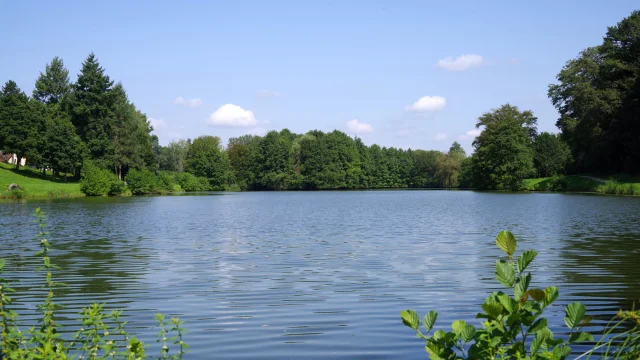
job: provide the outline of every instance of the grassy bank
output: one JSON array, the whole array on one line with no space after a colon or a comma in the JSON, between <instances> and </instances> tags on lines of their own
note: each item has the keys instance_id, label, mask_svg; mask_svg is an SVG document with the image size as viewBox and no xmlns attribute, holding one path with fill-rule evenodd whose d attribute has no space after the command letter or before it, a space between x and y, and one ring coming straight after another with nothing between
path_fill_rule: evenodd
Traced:
<instances>
[{"instance_id":1,"label":"grassy bank","mask_svg":"<svg viewBox=\"0 0 640 360\"><path fill-rule=\"evenodd\" d=\"M58 197L70 197L85 196L80 190L80 184L69 180L66 182L62 179L55 179L50 175L44 175L40 172L29 168L23 168L17 171L15 170L13 165L0 163L0 198L35 198ZM8 191L9 185L14 183L19 185L22 190Z\"/></svg>"},{"instance_id":2,"label":"grassy bank","mask_svg":"<svg viewBox=\"0 0 640 360\"><path fill-rule=\"evenodd\" d=\"M545 178L539 178L525 179L524 184L525 190L532 191L556 191L579 192L591 192L607 194L628 195L640 195L640 177L623 174L615 174L617 175L593 176L580 176L574 175L560 176Z\"/></svg>"}]
</instances>

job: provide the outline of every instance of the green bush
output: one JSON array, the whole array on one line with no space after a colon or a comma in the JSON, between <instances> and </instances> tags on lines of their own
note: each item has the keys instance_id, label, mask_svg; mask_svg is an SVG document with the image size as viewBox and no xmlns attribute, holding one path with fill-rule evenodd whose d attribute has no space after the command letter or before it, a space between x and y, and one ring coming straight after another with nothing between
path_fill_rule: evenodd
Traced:
<instances>
[{"instance_id":1,"label":"green bush","mask_svg":"<svg viewBox=\"0 0 640 360\"><path fill-rule=\"evenodd\" d=\"M184 172L186 173L182 173L176 174L176 180L181 187L185 191L206 191L210 189L209 181L204 177L197 177L190 173Z\"/></svg>"},{"instance_id":2,"label":"green bush","mask_svg":"<svg viewBox=\"0 0 640 360\"><path fill-rule=\"evenodd\" d=\"M89 162L86 162L83 167L82 174L81 186L80 188L82 192L88 196L116 195L125 191L125 184L113 173L108 170L100 168Z\"/></svg>"},{"instance_id":3,"label":"green bush","mask_svg":"<svg viewBox=\"0 0 640 360\"><path fill-rule=\"evenodd\" d=\"M37 238L41 250L35 256L42 256L42 266L35 271L45 270L42 276L44 292L40 292L44 297L43 302L36 308L39 314L37 327L20 321L16 309L24 309L23 305L13 306L12 297L16 290L9 288L10 282L6 279L0 277L0 359L44 359L48 360L69 359L96 359L141 360L147 358L145 344L129 334L125 328L126 323L121 317L123 311L104 312L104 305L95 303L83 309L75 326L65 324L65 331L61 332L58 310L62 307L54 299L59 287L64 285L53 280L52 270L57 268L52 262L49 255L50 243L46 238L44 213L38 208L36 213L39 230ZM155 317L159 328L158 341L162 346L159 350L162 359L182 359L188 348L183 339L185 332L182 321L177 318L166 321L164 315L158 313ZM5 259L0 259L0 274L2 274L6 263ZM169 344L177 351L174 355L169 353Z\"/></svg>"},{"instance_id":4,"label":"green bush","mask_svg":"<svg viewBox=\"0 0 640 360\"><path fill-rule=\"evenodd\" d=\"M462 320L453 321L449 332L440 329L431 334L438 316L438 312L430 311L425 315L422 324L427 334L421 332L419 319L417 313L411 310L401 311L401 318L404 324L416 331L417 335L426 342L426 351L432 359L555 359L559 360L566 359L571 353L570 344L594 340L592 335L581 331L582 327L588 324L592 320L592 316L586 316L586 308L582 303L574 302L566 307L564 321L570 331L567 341L555 337L548 327L547 319L542 316L544 310L558 298L559 292L556 287L551 286L544 289L530 288L532 275L524 272L538 254L535 250L526 250L515 260L516 239L509 231L503 231L496 237L496 243L507 255L509 259L496 261L496 278L510 293L498 292L491 293L482 305L482 312L475 317L485 319L480 329Z\"/></svg>"},{"instance_id":5,"label":"green bush","mask_svg":"<svg viewBox=\"0 0 640 360\"><path fill-rule=\"evenodd\" d=\"M624 195L640 195L640 189L637 189L634 185L629 183L627 184L622 184L612 179L606 182L598 187L597 191L605 194Z\"/></svg>"},{"instance_id":6,"label":"green bush","mask_svg":"<svg viewBox=\"0 0 640 360\"><path fill-rule=\"evenodd\" d=\"M229 185L225 185L224 190L224 191L231 192L238 192L242 191L240 185L234 183L234 184Z\"/></svg>"},{"instance_id":7,"label":"green bush","mask_svg":"<svg viewBox=\"0 0 640 360\"><path fill-rule=\"evenodd\" d=\"M154 173L148 170L142 170L142 171L133 169L129 171L126 176L125 179L133 195L138 195L158 193L162 191L162 185L159 180Z\"/></svg>"},{"instance_id":8,"label":"green bush","mask_svg":"<svg viewBox=\"0 0 640 360\"><path fill-rule=\"evenodd\" d=\"M162 190L170 192L173 191L179 191L182 189L177 182L176 177L176 173L165 171L160 171L157 175L159 185Z\"/></svg>"}]
</instances>

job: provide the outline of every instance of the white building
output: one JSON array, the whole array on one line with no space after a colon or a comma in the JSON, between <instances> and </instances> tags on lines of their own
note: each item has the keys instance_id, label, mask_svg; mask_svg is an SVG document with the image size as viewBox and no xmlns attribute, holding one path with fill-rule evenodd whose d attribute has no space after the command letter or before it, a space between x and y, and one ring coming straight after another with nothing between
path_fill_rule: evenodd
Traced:
<instances>
[{"instance_id":1,"label":"white building","mask_svg":"<svg viewBox=\"0 0 640 360\"><path fill-rule=\"evenodd\" d=\"M3 155L5 154L0 154L0 159L4 162L14 165L16 165L18 161L17 155L15 154L9 154ZM26 164L26 158L22 158L20 161L20 166L25 166Z\"/></svg>"}]
</instances>

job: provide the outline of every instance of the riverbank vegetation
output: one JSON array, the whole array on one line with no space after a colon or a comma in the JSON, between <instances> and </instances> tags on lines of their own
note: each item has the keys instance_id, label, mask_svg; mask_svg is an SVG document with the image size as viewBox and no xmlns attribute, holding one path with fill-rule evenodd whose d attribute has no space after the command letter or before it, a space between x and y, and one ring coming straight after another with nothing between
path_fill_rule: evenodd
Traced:
<instances>
[{"instance_id":1,"label":"riverbank vegetation","mask_svg":"<svg viewBox=\"0 0 640 360\"><path fill-rule=\"evenodd\" d=\"M39 243L40 250L35 256L42 258L42 267L32 270L34 275L42 278L43 289L41 303L37 308L37 317L18 313L16 309L26 309L14 303L13 297L20 295L9 286L15 286L15 282L1 277L7 264L6 259L0 259L0 360L8 359L41 359L45 360L74 359L147 359L148 348L144 343L128 333L122 311L116 310L109 313L104 308L104 304L95 303L84 308L80 313L75 326L65 323L64 330L61 324L62 316L58 313L62 307L56 300L56 296L65 284L55 281L54 273L60 269L55 266L50 253L51 243L45 230L46 220L43 212L37 207L36 212L36 223L39 231L36 239ZM178 318L165 319L164 315L158 313L155 317L159 329L158 338L158 359L182 359L188 348L183 338L185 331L182 321Z\"/></svg>"},{"instance_id":2,"label":"riverbank vegetation","mask_svg":"<svg viewBox=\"0 0 640 360\"><path fill-rule=\"evenodd\" d=\"M122 83L113 83L92 52L85 60L76 81L72 83L62 60L56 57L45 68L36 81L32 96L28 96L12 81L7 81L0 92L0 150L27 159L28 167L53 171L52 177L60 178L70 174L75 181L82 180L82 189L88 195L112 195L124 192L139 194L204 190L301 190L411 188L470 188L496 190L595 191L607 193L636 194L636 187L612 182L597 186L580 175L590 174L635 174L640 172L640 62L640 12L636 11L616 25L609 28L601 44L587 49L566 64L557 76L558 82L549 86L548 95L561 116L556 123L560 133L537 132L537 116L530 111L506 104L482 114L475 123L479 134L473 142L473 152L469 157L458 143L453 143L447 152L368 145L340 131L325 132L314 130L299 135L286 129L261 136L247 135L229 139L226 147L216 135L170 142L167 146L160 146L147 117L129 100Z\"/></svg>"},{"instance_id":3,"label":"riverbank vegetation","mask_svg":"<svg viewBox=\"0 0 640 360\"><path fill-rule=\"evenodd\" d=\"M528 250L515 257L517 243L513 234L507 231L501 231L496 238L496 245L507 255L506 259L496 260L495 278L504 287L506 292L500 291L491 293L481 306L482 311L475 316L483 320L479 329L464 320L455 320L451 325L451 332L435 326L438 316L438 312L430 311L424 316L422 323L414 310L403 310L400 314L403 324L416 332L417 336L426 343L425 349L431 359L547 359L560 360L567 359L572 353L571 344L595 343L594 335L581 330L588 328L594 317L587 314L586 306L576 301L566 306L564 322L568 329L566 337L556 337L550 329L548 319L543 316L545 310L559 298L560 294L558 287L533 288L531 272L526 272L538 254L535 250ZM637 359L640 354L640 312L621 311L605 330L599 341L582 356L594 356L606 359ZM421 324L425 332L421 332Z\"/></svg>"}]
</instances>

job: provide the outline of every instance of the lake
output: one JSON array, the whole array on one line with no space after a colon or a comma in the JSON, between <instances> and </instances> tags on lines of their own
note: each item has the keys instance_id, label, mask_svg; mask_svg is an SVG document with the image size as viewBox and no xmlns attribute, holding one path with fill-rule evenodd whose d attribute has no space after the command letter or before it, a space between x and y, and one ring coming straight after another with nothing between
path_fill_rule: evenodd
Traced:
<instances>
[{"instance_id":1,"label":"lake","mask_svg":"<svg viewBox=\"0 0 640 360\"><path fill-rule=\"evenodd\" d=\"M0 256L8 260L9 277L21 279L16 307L28 312L42 299L42 290L33 285L37 278L30 272L41 260L33 257L38 245L32 213L40 205L48 216L53 263L64 269L55 273L56 279L70 285L59 292L57 301L65 305L64 316L75 317L80 308L93 299L107 303L107 308L124 308L130 330L158 350L153 317L156 311L182 318L190 332L185 340L192 347L187 359L425 359L424 343L400 322L399 312L410 307L422 316L431 309L440 312L438 327L449 327L451 321L462 318L478 326L481 322L474 318L487 294L503 287L494 280L495 259L502 254L495 244L495 237L500 230L511 230L519 240L517 253L530 248L540 252L532 267L534 287L559 286L561 299L547 313L554 333L567 335L562 323L566 303L581 301L597 319L589 330L594 332L618 310L640 299L640 198L560 194L519 194L460 191L347 191L343 192L281 192L233 193L211 196L184 196L78 199L0 203Z\"/></svg>"}]
</instances>

